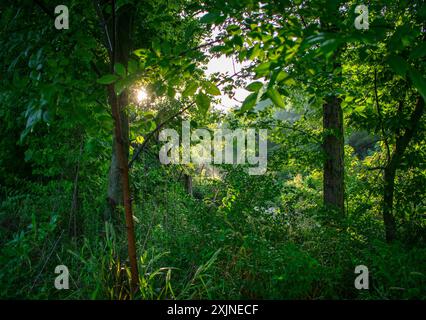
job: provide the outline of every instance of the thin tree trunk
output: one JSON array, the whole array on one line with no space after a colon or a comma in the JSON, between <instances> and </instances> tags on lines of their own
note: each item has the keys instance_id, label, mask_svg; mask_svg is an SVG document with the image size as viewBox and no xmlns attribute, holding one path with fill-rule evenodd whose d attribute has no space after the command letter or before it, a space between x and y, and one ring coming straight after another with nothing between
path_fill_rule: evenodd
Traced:
<instances>
[{"instance_id":1,"label":"thin tree trunk","mask_svg":"<svg viewBox=\"0 0 426 320\"><path fill-rule=\"evenodd\" d=\"M123 202L122 173L121 167L117 155L117 138L116 133L114 130L113 137L111 164L108 177L107 204L105 215L106 220L115 222L113 224L119 224L120 219L117 212L116 207L124 203ZM124 109L127 104L127 92L123 92L117 99L120 117L121 135L121 139L123 146L123 150L125 159L129 159L129 122L128 117ZM109 97L110 105L112 106L115 94L110 87L109 92Z\"/></svg>"},{"instance_id":2,"label":"thin tree trunk","mask_svg":"<svg viewBox=\"0 0 426 320\"><path fill-rule=\"evenodd\" d=\"M125 212L126 227L128 242L128 252L131 270L131 279L132 293L137 286L138 280L138 272L136 256L136 243L135 238L133 218L131 198L129 184L129 179L128 158L126 155L123 140L119 137L122 137L121 126L121 122L119 108L119 100L113 91L113 101L111 106L114 119L115 135L115 153L120 171L124 206ZM114 86L112 85L110 90L114 91Z\"/></svg>"},{"instance_id":3,"label":"thin tree trunk","mask_svg":"<svg viewBox=\"0 0 426 320\"><path fill-rule=\"evenodd\" d=\"M323 147L325 154L325 158L323 172L323 195L324 205L338 210L342 213L344 212L344 152L343 117L340 101L337 97L333 96L328 98L323 106L323 119L324 141Z\"/></svg>"},{"instance_id":4,"label":"thin tree trunk","mask_svg":"<svg viewBox=\"0 0 426 320\"><path fill-rule=\"evenodd\" d=\"M386 241L389 243L397 239L397 231L395 217L393 213L393 206L394 192L396 172L401 163L405 151L417 130L422 116L424 112L424 102L423 98L419 96L417 99L416 106L410 117L409 127L406 130L402 136L397 137L395 147L390 159L384 170L383 208L383 216L385 229Z\"/></svg>"},{"instance_id":5,"label":"thin tree trunk","mask_svg":"<svg viewBox=\"0 0 426 320\"><path fill-rule=\"evenodd\" d=\"M386 242L393 242L396 238L396 223L395 218L393 215L393 206L394 190L396 170L396 166L387 166L384 171L383 209L383 219L385 228Z\"/></svg>"},{"instance_id":6,"label":"thin tree trunk","mask_svg":"<svg viewBox=\"0 0 426 320\"><path fill-rule=\"evenodd\" d=\"M123 203L124 207L128 245L128 254L130 263L131 275L131 291L134 292L137 287L139 280L136 255L136 242L134 228L131 198L129 183L129 169L128 165L129 151L129 124L125 109L128 104L128 92L126 90L117 97L114 84L108 87L109 96L114 123L114 129L113 152L109 181L108 195L114 197L109 199L110 204L114 206L119 203ZM131 5L123 5L116 13L115 0L112 0L112 17L110 27L109 26L112 41L111 64L111 71L114 72L115 63L120 63L127 67L131 45L131 28L133 21L133 9ZM115 211L113 206L112 211Z\"/></svg>"},{"instance_id":7,"label":"thin tree trunk","mask_svg":"<svg viewBox=\"0 0 426 320\"><path fill-rule=\"evenodd\" d=\"M129 55L131 48L131 39L130 37L133 20L132 6L126 5L120 8L117 13L117 17L115 25L114 29L111 23L108 26L110 36L112 44L111 60L115 63L121 63L126 67L128 63ZM113 149L108 180L107 203L107 207L105 213L106 220L120 221L116 211L116 207L123 203L123 191L121 183L122 179L120 166L116 151L117 147L117 139L116 134L114 131L113 142ZM129 159L129 148L130 144L129 137L129 121L128 116L125 110L128 104L128 90L124 90L120 95L117 102L120 118L121 134L121 140L123 144L123 150L126 161ZM109 91L109 102L112 105L115 94L110 86Z\"/></svg>"},{"instance_id":8,"label":"thin tree trunk","mask_svg":"<svg viewBox=\"0 0 426 320\"><path fill-rule=\"evenodd\" d=\"M188 194L192 196L193 195L193 191L192 176L188 174L184 174L184 177L185 189Z\"/></svg>"}]
</instances>

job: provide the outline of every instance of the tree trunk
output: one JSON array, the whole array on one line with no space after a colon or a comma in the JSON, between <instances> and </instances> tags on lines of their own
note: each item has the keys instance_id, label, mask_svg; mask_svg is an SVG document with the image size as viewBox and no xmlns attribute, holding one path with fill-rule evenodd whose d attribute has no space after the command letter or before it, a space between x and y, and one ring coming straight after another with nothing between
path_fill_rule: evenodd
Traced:
<instances>
[{"instance_id":1,"label":"tree trunk","mask_svg":"<svg viewBox=\"0 0 426 320\"><path fill-rule=\"evenodd\" d=\"M337 97L333 96L328 98L323 106L323 120L324 140L323 149L324 147L325 156L323 176L323 194L324 206L336 209L342 213L344 212L344 146L343 123L343 113L341 107L340 101Z\"/></svg>"},{"instance_id":2,"label":"tree trunk","mask_svg":"<svg viewBox=\"0 0 426 320\"><path fill-rule=\"evenodd\" d=\"M385 229L386 241L389 243L397 239L397 231L395 217L393 213L393 205L394 191L396 172L401 163L405 151L416 132L422 116L424 112L424 102L423 98L419 96L416 103L416 107L410 117L409 127L406 130L402 136L397 137L395 147L390 159L384 170L383 208L383 217Z\"/></svg>"},{"instance_id":3,"label":"tree trunk","mask_svg":"<svg viewBox=\"0 0 426 320\"><path fill-rule=\"evenodd\" d=\"M393 208L394 188L395 183L396 167L394 166L387 166L384 171L384 178L383 211L383 219L385 228L386 242L393 242L396 238L396 222L392 212Z\"/></svg>"},{"instance_id":4,"label":"tree trunk","mask_svg":"<svg viewBox=\"0 0 426 320\"><path fill-rule=\"evenodd\" d=\"M191 196L193 195L192 180L192 176L187 174L184 174L184 178L185 188L186 192Z\"/></svg>"},{"instance_id":5,"label":"tree trunk","mask_svg":"<svg viewBox=\"0 0 426 320\"><path fill-rule=\"evenodd\" d=\"M133 219L132 207L129 182L128 156L127 158L123 141L120 137L122 136L121 127L121 122L119 108L119 98L116 97L113 91L112 113L114 118L115 136L115 155L120 173L122 186L122 195L125 212L126 228L128 240L128 252L131 270L131 288L133 292L136 289L138 281L138 273L136 255L136 244ZM111 84L112 92L115 87Z\"/></svg>"},{"instance_id":6,"label":"tree trunk","mask_svg":"<svg viewBox=\"0 0 426 320\"><path fill-rule=\"evenodd\" d=\"M344 212L344 139L343 116L340 99L335 94L336 88L334 85L330 88L331 94L327 95L323 107L323 148L325 157L323 167L323 199L324 207L336 210L343 216ZM326 15L320 17L320 23L323 30L328 33L338 33L341 31L335 23L341 18L338 8L339 4L334 2L329 4L330 10ZM341 69L341 50L337 49L333 54L331 58L326 60L325 70L332 76L341 76L341 71L336 75L336 70ZM332 80L337 86L341 86L340 79Z\"/></svg>"},{"instance_id":7,"label":"tree trunk","mask_svg":"<svg viewBox=\"0 0 426 320\"><path fill-rule=\"evenodd\" d=\"M111 40L114 44L111 60L117 63L121 63L126 67L128 63L129 55L131 48L131 40L130 36L133 19L132 7L129 5L124 5L118 10L115 24L117 28L113 28L112 23L108 25L109 32L111 36ZM123 204L122 175L117 155L117 139L115 131L113 134L113 142L111 163L108 180L107 205L105 212L105 219L117 222L121 221L118 216L116 210L117 206ZM129 120L125 109L128 104L128 91L124 90L119 97L117 102L119 110L121 131L122 135L121 140L123 144L123 150L126 162L128 162L130 141L129 140ZM112 87L109 87L109 100L111 107L115 98L115 94Z\"/></svg>"},{"instance_id":8,"label":"tree trunk","mask_svg":"<svg viewBox=\"0 0 426 320\"><path fill-rule=\"evenodd\" d=\"M122 176L122 172L120 166L117 155L117 139L115 131L113 135L112 156L108 179L107 202L107 207L105 211L105 216L106 220L114 222L114 224L120 224L121 220L116 210L117 206L123 204ZM129 122L128 117L124 109L127 104L127 92L122 93L118 99L118 106L120 115L121 137L123 148L124 156L127 162L129 158L129 146L130 142L129 137ZM110 105L112 105L112 101L114 93L109 88L109 97Z\"/></svg>"},{"instance_id":9,"label":"tree trunk","mask_svg":"<svg viewBox=\"0 0 426 320\"><path fill-rule=\"evenodd\" d=\"M129 122L125 109L128 104L128 92L126 90L117 97L114 83L108 87L109 99L114 122L113 151L109 178L108 195L109 199L108 204L110 214L114 216L116 204L124 204L127 237L128 243L128 254L130 263L131 275L131 289L132 293L136 290L139 279L136 256L136 245L129 180L129 169L128 165L129 153ZM133 7L130 5L123 5L116 11L115 0L112 0L112 14L109 26L109 33L111 41L111 73L115 72L114 67L116 63L120 63L127 67L131 45L131 28L133 21Z\"/></svg>"}]
</instances>

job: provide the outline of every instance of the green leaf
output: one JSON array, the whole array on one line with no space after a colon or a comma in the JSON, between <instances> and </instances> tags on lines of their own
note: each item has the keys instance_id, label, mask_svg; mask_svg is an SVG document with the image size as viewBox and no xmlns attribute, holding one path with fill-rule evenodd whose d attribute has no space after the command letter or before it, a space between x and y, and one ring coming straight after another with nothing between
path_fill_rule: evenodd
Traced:
<instances>
[{"instance_id":1,"label":"green leaf","mask_svg":"<svg viewBox=\"0 0 426 320\"><path fill-rule=\"evenodd\" d=\"M318 50L318 54L317 56L323 55L327 58L330 58L331 56L336 50L339 46L340 42L339 43L338 39L333 38L325 41L322 43Z\"/></svg>"},{"instance_id":2,"label":"green leaf","mask_svg":"<svg viewBox=\"0 0 426 320\"><path fill-rule=\"evenodd\" d=\"M46 110L46 111L43 112L43 121L47 123L50 123L52 119L50 112Z\"/></svg>"},{"instance_id":3,"label":"green leaf","mask_svg":"<svg viewBox=\"0 0 426 320\"><path fill-rule=\"evenodd\" d=\"M153 87L154 91L157 96L161 96L166 92L167 88L167 87L162 81L158 81L154 83Z\"/></svg>"},{"instance_id":4,"label":"green leaf","mask_svg":"<svg viewBox=\"0 0 426 320\"><path fill-rule=\"evenodd\" d=\"M121 79L116 82L114 88L117 95L120 95L124 90L128 88L134 83L134 79L131 77L126 77L128 78Z\"/></svg>"},{"instance_id":5,"label":"green leaf","mask_svg":"<svg viewBox=\"0 0 426 320\"><path fill-rule=\"evenodd\" d=\"M271 66L271 63L269 62L265 62L256 67L254 71L255 71L256 75L258 78L267 75Z\"/></svg>"},{"instance_id":6,"label":"green leaf","mask_svg":"<svg viewBox=\"0 0 426 320\"><path fill-rule=\"evenodd\" d=\"M267 91L267 93L268 97L272 100L274 104L280 108L285 108L284 100L283 99L278 91L274 88L269 88Z\"/></svg>"},{"instance_id":7,"label":"green leaf","mask_svg":"<svg viewBox=\"0 0 426 320\"><path fill-rule=\"evenodd\" d=\"M194 95L198 88L198 83L196 82L191 82L182 93L183 98L184 97L188 97Z\"/></svg>"},{"instance_id":8,"label":"green leaf","mask_svg":"<svg viewBox=\"0 0 426 320\"><path fill-rule=\"evenodd\" d=\"M358 106L354 108L353 112L354 112L360 115L364 114L366 107L366 105L360 105L362 106Z\"/></svg>"},{"instance_id":9,"label":"green leaf","mask_svg":"<svg viewBox=\"0 0 426 320\"><path fill-rule=\"evenodd\" d=\"M144 124L144 126L145 132L149 132L153 131L156 127L157 126L155 122L156 121L151 120L147 120Z\"/></svg>"},{"instance_id":10,"label":"green leaf","mask_svg":"<svg viewBox=\"0 0 426 320\"><path fill-rule=\"evenodd\" d=\"M418 59L424 57L426 54L426 43L421 43L421 44L414 48L410 54L410 58L413 59Z\"/></svg>"},{"instance_id":11,"label":"green leaf","mask_svg":"<svg viewBox=\"0 0 426 320\"><path fill-rule=\"evenodd\" d=\"M154 40L152 43L152 48L157 57L160 57L161 55L161 46L159 42L157 41L159 40Z\"/></svg>"},{"instance_id":12,"label":"green leaf","mask_svg":"<svg viewBox=\"0 0 426 320\"><path fill-rule=\"evenodd\" d=\"M292 78L292 76L288 74L288 73L284 71L280 71L277 76L276 80L278 83L282 83L288 86L291 86L296 85L296 81Z\"/></svg>"},{"instance_id":13,"label":"green leaf","mask_svg":"<svg viewBox=\"0 0 426 320\"><path fill-rule=\"evenodd\" d=\"M393 71L398 75L402 77L404 77L408 69L408 66L406 62L402 57L394 55L393 55L388 58L388 62Z\"/></svg>"},{"instance_id":14,"label":"green leaf","mask_svg":"<svg viewBox=\"0 0 426 320\"><path fill-rule=\"evenodd\" d=\"M176 95L176 91L173 86L168 86L167 90L167 94L170 98L174 99L175 95Z\"/></svg>"},{"instance_id":15,"label":"green leaf","mask_svg":"<svg viewBox=\"0 0 426 320\"><path fill-rule=\"evenodd\" d=\"M203 93L199 93L196 97L196 103L202 115L206 115L210 107L210 99L207 95Z\"/></svg>"},{"instance_id":16,"label":"green leaf","mask_svg":"<svg viewBox=\"0 0 426 320\"><path fill-rule=\"evenodd\" d=\"M220 16L219 14L215 13L209 13L200 18L200 22L203 23L208 24L212 24L216 22Z\"/></svg>"},{"instance_id":17,"label":"green leaf","mask_svg":"<svg viewBox=\"0 0 426 320\"><path fill-rule=\"evenodd\" d=\"M128 65L128 70L130 74L136 73L139 67L139 65L137 61L133 60L129 60Z\"/></svg>"},{"instance_id":18,"label":"green leaf","mask_svg":"<svg viewBox=\"0 0 426 320\"><path fill-rule=\"evenodd\" d=\"M263 87L263 83L259 82L260 81L255 81L257 82L254 82L250 84L246 87L246 91L247 90L251 92L257 92Z\"/></svg>"},{"instance_id":19,"label":"green leaf","mask_svg":"<svg viewBox=\"0 0 426 320\"><path fill-rule=\"evenodd\" d=\"M237 35L233 38L232 42L238 46L243 47L244 42L243 37L242 37L238 35Z\"/></svg>"},{"instance_id":20,"label":"green leaf","mask_svg":"<svg viewBox=\"0 0 426 320\"><path fill-rule=\"evenodd\" d=\"M239 26L235 24L233 24L228 26L227 25L226 31L230 34L240 34L241 32L241 30Z\"/></svg>"},{"instance_id":21,"label":"green leaf","mask_svg":"<svg viewBox=\"0 0 426 320\"><path fill-rule=\"evenodd\" d=\"M216 53L220 52L225 53L228 48L228 46L224 45L216 45L218 46L213 46L210 50L211 53Z\"/></svg>"},{"instance_id":22,"label":"green leaf","mask_svg":"<svg viewBox=\"0 0 426 320\"><path fill-rule=\"evenodd\" d=\"M248 57L249 60L255 60L262 52L260 48L259 44L256 44L253 48L249 49L248 54L249 54Z\"/></svg>"},{"instance_id":23,"label":"green leaf","mask_svg":"<svg viewBox=\"0 0 426 320\"><path fill-rule=\"evenodd\" d=\"M136 49L138 50L134 50L133 53L134 54L139 57L147 56L146 55L147 50L145 49Z\"/></svg>"},{"instance_id":24,"label":"green leaf","mask_svg":"<svg viewBox=\"0 0 426 320\"><path fill-rule=\"evenodd\" d=\"M211 82L205 82L205 88L206 92L212 95L217 96L221 95L221 92L217 86Z\"/></svg>"},{"instance_id":25,"label":"green leaf","mask_svg":"<svg viewBox=\"0 0 426 320\"><path fill-rule=\"evenodd\" d=\"M287 72L283 71L280 71L277 76L276 81L279 82L280 82L290 77L290 76Z\"/></svg>"},{"instance_id":26,"label":"green leaf","mask_svg":"<svg viewBox=\"0 0 426 320\"><path fill-rule=\"evenodd\" d=\"M25 153L25 156L24 161L27 162L31 160L34 154L33 150L29 150L25 151L24 155Z\"/></svg>"},{"instance_id":27,"label":"green leaf","mask_svg":"<svg viewBox=\"0 0 426 320\"><path fill-rule=\"evenodd\" d=\"M120 95L125 89L126 87L126 83L124 82L126 81L120 80L116 82L114 88L116 95Z\"/></svg>"},{"instance_id":28,"label":"green leaf","mask_svg":"<svg viewBox=\"0 0 426 320\"><path fill-rule=\"evenodd\" d=\"M35 124L41 120L43 111L40 109L33 111L29 116L27 120L26 128L32 128Z\"/></svg>"},{"instance_id":29,"label":"green leaf","mask_svg":"<svg viewBox=\"0 0 426 320\"><path fill-rule=\"evenodd\" d=\"M412 68L409 71L409 75L414 85L419 92L422 96L425 101L426 99L426 81L422 74L416 70Z\"/></svg>"},{"instance_id":30,"label":"green leaf","mask_svg":"<svg viewBox=\"0 0 426 320\"><path fill-rule=\"evenodd\" d=\"M154 119L155 115L156 114L152 111L145 111L147 112L143 112L141 115L144 119L148 120L150 119Z\"/></svg>"},{"instance_id":31,"label":"green leaf","mask_svg":"<svg viewBox=\"0 0 426 320\"><path fill-rule=\"evenodd\" d=\"M99 80L98 78L97 82L100 84L108 85L113 83L119 79L120 78L116 75L110 74L102 76Z\"/></svg>"},{"instance_id":32,"label":"green leaf","mask_svg":"<svg viewBox=\"0 0 426 320\"><path fill-rule=\"evenodd\" d=\"M119 63L116 63L114 67L115 73L121 77L124 78L126 75L126 69L123 64Z\"/></svg>"},{"instance_id":33,"label":"green leaf","mask_svg":"<svg viewBox=\"0 0 426 320\"><path fill-rule=\"evenodd\" d=\"M242 113L246 112L252 109L253 109L256 104L258 95L257 93L253 93L249 95L248 95L244 101L239 111Z\"/></svg>"},{"instance_id":34,"label":"green leaf","mask_svg":"<svg viewBox=\"0 0 426 320\"><path fill-rule=\"evenodd\" d=\"M30 127L28 127L21 133L19 142L22 143L27 135L31 132L32 128Z\"/></svg>"}]
</instances>

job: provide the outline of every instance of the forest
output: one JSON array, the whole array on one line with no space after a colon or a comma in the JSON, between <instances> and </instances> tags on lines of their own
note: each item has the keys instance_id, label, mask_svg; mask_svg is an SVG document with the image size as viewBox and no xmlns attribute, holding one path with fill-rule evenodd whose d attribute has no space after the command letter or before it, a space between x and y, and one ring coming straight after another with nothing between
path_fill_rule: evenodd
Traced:
<instances>
[{"instance_id":1,"label":"forest","mask_svg":"<svg viewBox=\"0 0 426 320\"><path fill-rule=\"evenodd\" d=\"M426 300L426 74L426 3L422 0L91 0L1 0L0 13L0 299L65 300L418 300Z\"/></svg>"}]
</instances>

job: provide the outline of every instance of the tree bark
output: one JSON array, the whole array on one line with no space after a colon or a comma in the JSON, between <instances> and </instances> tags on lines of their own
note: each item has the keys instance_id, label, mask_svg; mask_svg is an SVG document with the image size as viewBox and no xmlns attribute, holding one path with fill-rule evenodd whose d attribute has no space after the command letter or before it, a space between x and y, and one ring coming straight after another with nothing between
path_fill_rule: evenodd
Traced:
<instances>
[{"instance_id":1,"label":"tree bark","mask_svg":"<svg viewBox=\"0 0 426 320\"><path fill-rule=\"evenodd\" d=\"M120 112L119 111L119 98L116 97L113 91L113 101L111 106L114 119L115 135L115 156L117 160L122 186L122 194L125 212L126 228L128 240L128 252L131 270L131 286L132 292L137 288L138 278L138 272L136 256L136 244L133 219L132 207L129 182L128 156L126 156L125 147L124 143L122 139ZM114 91L114 85L112 85L110 90Z\"/></svg>"},{"instance_id":2,"label":"tree bark","mask_svg":"<svg viewBox=\"0 0 426 320\"><path fill-rule=\"evenodd\" d=\"M409 127L407 128L402 136L397 137L394 150L393 151L391 157L384 170L383 208L383 216L386 240L389 243L397 239L397 234L396 221L393 212L393 208L394 192L396 172L401 163L404 154L409 144L416 132L420 123L421 118L424 112L424 102L423 98L419 96L417 99L416 105L414 110L410 117Z\"/></svg>"},{"instance_id":3,"label":"tree bark","mask_svg":"<svg viewBox=\"0 0 426 320\"><path fill-rule=\"evenodd\" d=\"M193 195L192 178L192 176L188 174L184 174L184 178L185 188L186 192L191 196Z\"/></svg>"},{"instance_id":4,"label":"tree bark","mask_svg":"<svg viewBox=\"0 0 426 320\"><path fill-rule=\"evenodd\" d=\"M333 81L332 93L327 96L323 105L323 135L324 133L323 148L325 157L323 167L323 202L325 207L336 210L343 216L344 212L344 144L343 112L341 106L341 102L335 93L336 87L341 85L340 80L338 78ZM337 2L333 2L334 10L326 15L320 18L320 24L325 32L339 33L340 31L335 22L341 19ZM336 70L341 69L341 50L337 49L333 54L330 60L326 58L326 70L329 66L327 64L331 64L330 76L334 76ZM341 70L338 75L341 76Z\"/></svg>"},{"instance_id":5,"label":"tree bark","mask_svg":"<svg viewBox=\"0 0 426 320\"><path fill-rule=\"evenodd\" d=\"M325 154L325 158L323 170L323 199L325 207L330 207L339 211L343 214L344 210L344 149L343 114L340 101L336 96L328 97L323 107L323 120L324 140L323 147Z\"/></svg>"},{"instance_id":6,"label":"tree bark","mask_svg":"<svg viewBox=\"0 0 426 320\"><path fill-rule=\"evenodd\" d=\"M131 40L130 36L133 19L132 7L129 5L124 5L117 11L115 27L114 29L111 22L108 26L109 32L113 47L113 51L111 54L111 60L115 63L120 63L127 67L129 57L129 53L131 49ZM105 219L116 222L120 221L115 208L123 202L122 174L117 156L117 139L115 131L113 134L113 140L111 164L108 179L107 204L105 212ZM120 95L117 102L118 106L121 131L121 140L123 144L123 150L126 161L129 159L129 148L130 144L129 137L129 120L125 109L128 104L128 91L124 90ZM115 93L112 87L109 87L109 100L111 107L115 97Z\"/></svg>"},{"instance_id":7,"label":"tree bark","mask_svg":"<svg viewBox=\"0 0 426 320\"><path fill-rule=\"evenodd\" d=\"M108 87L109 98L114 122L113 151L109 178L108 195L109 199L108 203L110 214L114 216L115 210L115 206L122 203L124 205L127 237L128 243L128 254L130 263L131 275L131 290L132 294L136 290L139 280L136 255L136 245L129 180L129 169L128 165L129 151L129 121L125 109L128 104L128 92L126 90L117 97L114 83ZM116 63L120 63L127 67L131 45L131 29L133 21L133 7L130 5L123 5L116 13L115 0L112 0L112 13L111 22L109 25L109 33L112 45L111 56L111 73L115 72L114 67Z\"/></svg>"},{"instance_id":8,"label":"tree bark","mask_svg":"<svg viewBox=\"0 0 426 320\"><path fill-rule=\"evenodd\" d=\"M107 204L105 215L106 220L115 222L113 223L118 225L120 220L116 210L117 206L123 204L122 173L121 167L117 155L117 138L116 133L114 130L113 138L111 164L108 177ZM123 92L118 98L117 102L120 115L119 119L121 128L121 137L120 137L123 147L123 151L126 162L129 157L129 146L130 142L129 137L129 119L124 109L127 104L127 92ZM113 92L113 88L109 88L109 97L110 105L112 106L115 96L115 92Z\"/></svg>"},{"instance_id":9,"label":"tree bark","mask_svg":"<svg viewBox=\"0 0 426 320\"><path fill-rule=\"evenodd\" d=\"M386 241L390 243L396 239L396 223L395 218L393 215L393 209L394 187L395 183L396 167L392 165L387 165L384 171L384 178L383 201L383 218L385 230Z\"/></svg>"}]
</instances>

